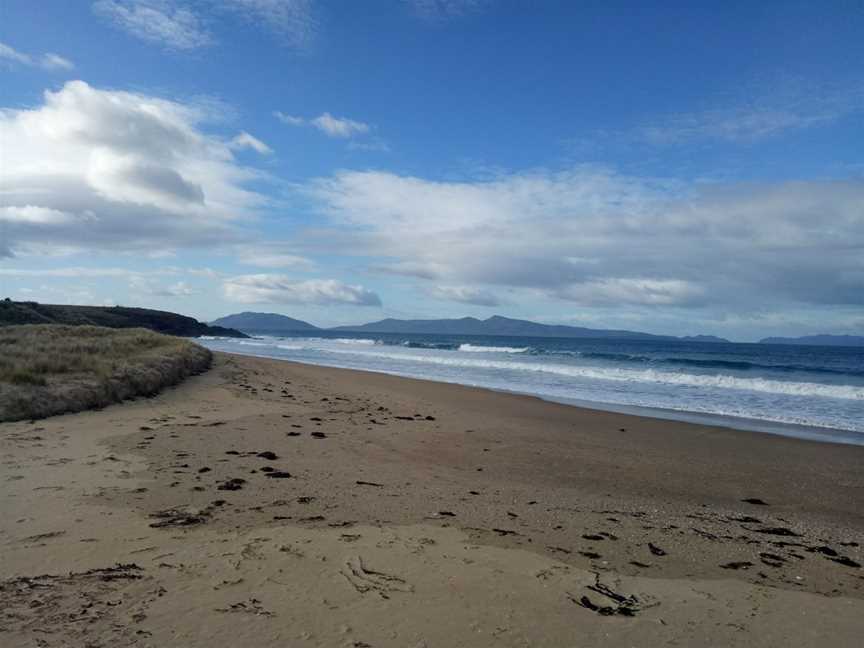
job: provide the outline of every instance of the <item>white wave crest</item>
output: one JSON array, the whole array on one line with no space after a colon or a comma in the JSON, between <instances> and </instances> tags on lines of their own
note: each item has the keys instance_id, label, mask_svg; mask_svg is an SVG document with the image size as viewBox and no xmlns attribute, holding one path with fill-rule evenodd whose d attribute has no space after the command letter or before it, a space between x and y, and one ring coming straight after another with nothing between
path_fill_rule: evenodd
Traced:
<instances>
[{"instance_id":1,"label":"white wave crest","mask_svg":"<svg viewBox=\"0 0 864 648\"><path fill-rule=\"evenodd\" d=\"M240 341L239 343L240 345L251 346L261 346L259 347L273 346L272 344L263 342L247 341Z\"/></svg>"},{"instance_id":2,"label":"white wave crest","mask_svg":"<svg viewBox=\"0 0 864 648\"><path fill-rule=\"evenodd\" d=\"M568 366L559 364L518 362L501 360L491 360L412 355L364 351L361 355L404 361L443 365L457 367L536 372L581 378L621 382L667 384L699 388L729 389L796 396L811 396L852 400L864 400L864 387L803 382L782 381L760 378L744 378L727 375L708 375L661 371L654 369L635 369ZM352 353L351 351L331 349L331 353Z\"/></svg>"},{"instance_id":3,"label":"white wave crest","mask_svg":"<svg viewBox=\"0 0 864 648\"><path fill-rule=\"evenodd\" d=\"M524 353L530 350L528 347L519 348L511 347L505 347L487 346L467 344L461 344L458 348L459 351L468 352L473 352L477 353L481 352L494 353Z\"/></svg>"},{"instance_id":4,"label":"white wave crest","mask_svg":"<svg viewBox=\"0 0 864 648\"><path fill-rule=\"evenodd\" d=\"M327 351L335 345L368 347L380 344L377 340L364 339L342 338L304 337L285 337L272 339L281 343L275 346L285 349L312 349L316 350Z\"/></svg>"}]
</instances>

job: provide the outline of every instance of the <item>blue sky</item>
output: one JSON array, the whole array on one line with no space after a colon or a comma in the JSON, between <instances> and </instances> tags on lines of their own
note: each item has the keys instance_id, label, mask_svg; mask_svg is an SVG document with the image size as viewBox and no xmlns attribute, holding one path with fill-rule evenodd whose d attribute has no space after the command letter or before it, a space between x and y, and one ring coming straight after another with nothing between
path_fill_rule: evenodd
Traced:
<instances>
[{"instance_id":1,"label":"blue sky","mask_svg":"<svg viewBox=\"0 0 864 648\"><path fill-rule=\"evenodd\" d=\"M771 334L864 333L864 10L858 2L587 3L516 0L371 0L367 2L296 0L113 0L38 3L4 0L0 19L0 294L46 302L140 304L209 319L240 310L279 312L325 325L393 318L507 314L541 321L679 334L712 333L746 341Z\"/></svg>"}]
</instances>

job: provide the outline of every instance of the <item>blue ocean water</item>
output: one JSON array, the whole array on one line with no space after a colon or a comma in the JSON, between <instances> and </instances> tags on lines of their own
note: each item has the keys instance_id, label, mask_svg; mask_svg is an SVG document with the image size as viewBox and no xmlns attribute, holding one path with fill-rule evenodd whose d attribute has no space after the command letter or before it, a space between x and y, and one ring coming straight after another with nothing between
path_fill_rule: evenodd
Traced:
<instances>
[{"instance_id":1,"label":"blue ocean water","mask_svg":"<svg viewBox=\"0 0 864 648\"><path fill-rule=\"evenodd\" d=\"M313 334L269 335L263 331L253 339L204 338L200 341L211 349L335 367L352 368L529 394L553 401L664 418L690 420L818 440L864 445L864 350L854 348L716 343L479 336L332 333L317 331Z\"/></svg>"}]
</instances>

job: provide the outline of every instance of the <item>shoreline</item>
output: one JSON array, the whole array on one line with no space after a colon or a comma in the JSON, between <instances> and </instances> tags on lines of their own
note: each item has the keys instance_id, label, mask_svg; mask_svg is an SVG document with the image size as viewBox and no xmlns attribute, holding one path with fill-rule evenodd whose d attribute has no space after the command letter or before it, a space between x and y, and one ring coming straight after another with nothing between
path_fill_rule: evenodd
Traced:
<instances>
[{"instance_id":1,"label":"shoreline","mask_svg":"<svg viewBox=\"0 0 864 648\"><path fill-rule=\"evenodd\" d=\"M403 373L372 369L360 369L332 364L322 364L236 351L214 350L212 352L292 363L308 366L392 376L406 379L453 385L505 394L535 398L545 402L568 406L586 410L611 413L669 421L674 421L793 439L831 444L864 447L864 433L845 429L792 423L767 419L755 419L724 414L655 407L609 403L576 399L557 398L535 393L476 385L453 381L420 377Z\"/></svg>"},{"instance_id":2,"label":"shoreline","mask_svg":"<svg viewBox=\"0 0 864 648\"><path fill-rule=\"evenodd\" d=\"M598 645L659 647L674 642L690 646L856 646L864 627L864 449L585 409L480 388L216 352L212 369L156 396L92 411L0 426L4 514L0 521L0 605L11 644L29 645L38 636L52 645L278 646L525 646ZM81 596L94 604L81 613ZM90 622L69 624L82 613Z\"/></svg>"},{"instance_id":3,"label":"shoreline","mask_svg":"<svg viewBox=\"0 0 864 648\"><path fill-rule=\"evenodd\" d=\"M222 352L213 353L231 358L253 357L258 361L286 366L289 371L351 389L355 384L383 391L389 396L400 392L411 399L435 400L453 410L487 419L495 412L494 419L515 426L527 418L525 437L532 440L538 435L538 422L546 426L542 433L547 443L572 444L579 448L589 445L597 460L607 461L606 453L625 449L644 464L651 455L650 466L639 466L644 471L689 473L680 480L691 480L688 499L697 493L692 488L713 474L720 480L704 490L716 496L720 482L741 493L760 488L758 475L749 474L741 487L732 477L742 470L753 471L756 459L776 472L785 463L796 462L786 467L799 473L814 472L811 463L818 463L824 476L834 480L844 470L849 476L847 482L861 497L848 498L844 512L852 513L864 523L864 457L864 446L823 442L713 425L664 419L583 407L546 400L539 396L501 391L487 388L365 370L309 364L294 361ZM797 490L802 497L795 504L801 506L808 500L822 504L832 498L814 488L805 494L801 484L791 490L785 482L776 492L788 498ZM690 465L677 463L678 459L702 459L707 445L714 454L701 467L709 472L696 473ZM600 479L597 475L579 485L593 488ZM726 504L733 506L741 503L727 494ZM681 495L685 489L674 493L672 488L664 490L666 495ZM748 455L752 458L742 463L739 455ZM730 473L722 476L721 463ZM620 491L627 484L614 483ZM609 457L610 464L621 457ZM637 495L639 488L634 488L630 495Z\"/></svg>"}]
</instances>

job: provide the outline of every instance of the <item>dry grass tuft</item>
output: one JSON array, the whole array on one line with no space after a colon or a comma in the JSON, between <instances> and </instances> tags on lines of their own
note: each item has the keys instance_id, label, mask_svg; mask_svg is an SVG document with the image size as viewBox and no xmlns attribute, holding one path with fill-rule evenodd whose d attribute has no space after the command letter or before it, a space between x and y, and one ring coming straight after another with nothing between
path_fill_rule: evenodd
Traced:
<instances>
[{"instance_id":1,"label":"dry grass tuft","mask_svg":"<svg viewBox=\"0 0 864 648\"><path fill-rule=\"evenodd\" d=\"M31 419L101 407L137 396L152 396L162 389L209 368L213 356L208 350L190 341L160 334L144 329L112 329L89 326L39 325L0 327L0 421Z\"/></svg>"}]
</instances>

